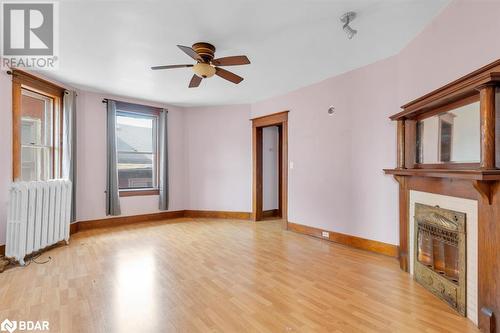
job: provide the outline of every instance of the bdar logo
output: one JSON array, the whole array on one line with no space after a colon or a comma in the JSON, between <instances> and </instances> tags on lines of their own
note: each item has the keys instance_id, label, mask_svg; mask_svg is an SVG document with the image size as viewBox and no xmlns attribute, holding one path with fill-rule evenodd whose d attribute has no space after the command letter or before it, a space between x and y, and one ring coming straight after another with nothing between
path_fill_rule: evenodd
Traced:
<instances>
[{"instance_id":1,"label":"bdar logo","mask_svg":"<svg viewBox=\"0 0 500 333\"><path fill-rule=\"evenodd\" d=\"M0 330L3 331L8 331L9 333L13 333L17 328L17 322L15 321L10 321L9 319L5 319L1 324L0 326Z\"/></svg>"}]
</instances>

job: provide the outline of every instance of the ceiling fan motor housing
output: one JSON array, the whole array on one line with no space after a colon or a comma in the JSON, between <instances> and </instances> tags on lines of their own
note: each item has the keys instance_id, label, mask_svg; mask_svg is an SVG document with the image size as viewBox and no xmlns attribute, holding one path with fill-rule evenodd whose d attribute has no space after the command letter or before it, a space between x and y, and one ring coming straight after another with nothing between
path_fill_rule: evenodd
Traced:
<instances>
[{"instance_id":1,"label":"ceiling fan motor housing","mask_svg":"<svg viewBox=\"0 0 500 333\"><path fill-rule=\"evenodd\" d=\"M216 49L212 44L204 42L199 42L192 45L192 49L203 59L203 62L208 63L214 59L214 56Z\"/></svg>"}]
</instances>

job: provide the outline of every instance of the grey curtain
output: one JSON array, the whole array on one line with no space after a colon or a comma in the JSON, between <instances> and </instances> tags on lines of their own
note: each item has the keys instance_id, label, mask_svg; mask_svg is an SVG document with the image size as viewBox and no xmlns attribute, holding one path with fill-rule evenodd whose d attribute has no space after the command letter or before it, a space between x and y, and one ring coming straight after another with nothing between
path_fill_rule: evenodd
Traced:
<instances>
[{"instance_id":1,"label":"grey curtain","mask_svg":"<svg viewBox=\"0 0 500 333\"><path fill-rule=\"evenodd\" d=\"M169 187L168 176L169 178L168 169L168 114L168 110L164 108L160 114L158 130L159 140L159 156L160 160L159 185L159 210L168 210L169 206Z\"/></svg>"},{"instance_id":2,"label":"grey curtain","mask_svg":"<svg viewBox=\"0 0 500 333\"><path fill-rule=\"evenodd\" d=\"M116 132L116 103L112 100L108 100L107 103L107 166L106 193L106 215L119 215L121 214L119 198L118 172L117 169L117 155Z\"/></svg>"},{"instance_id":3,"label":"grey curtain","mask_svg":"<svg viewBox=\"0 0 500 333\"><path fill-rule=\"evenodd\" d=\"M72 190L71 221L72 222L76 221L76 147L76 136L77 132L76 125L76 97L77 95L75 91L70 91L66 90L64 94L63 103L63 137L62 150L63 154L62 165L62 178L69 179L72 183Z\"/></svg>"}]
</instances>

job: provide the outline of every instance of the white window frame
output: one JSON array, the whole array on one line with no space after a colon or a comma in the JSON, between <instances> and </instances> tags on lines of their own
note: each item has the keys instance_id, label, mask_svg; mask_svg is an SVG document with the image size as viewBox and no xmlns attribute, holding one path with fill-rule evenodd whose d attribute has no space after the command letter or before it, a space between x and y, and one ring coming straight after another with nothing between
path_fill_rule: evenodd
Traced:
<instances>
[{"instance_id":1,"label":"white window frame","mask_svg":"<svg viewBox=\"0 0 500 333\"><path fill-rule=\"evenodd\" d=\"M28 88L22 87L21 90L21 95L31 97L37 99L44 100L46 108L45 113L50 115L48 121L43 122L47 128L45 128L45 132L49 132L48 136L49 142L22 144L22 129L20 135L21 150L24 148L39 149L41 150L48 149L49 153L49 163L47 167L48 173L47 175L42 175L40 166L42 161L34 162L39 167L35 169L36 176L34 180L41 180L54 179L59 173L59 154L57 154L57 140L54 138L58 137L58 126L53 126L59 124L58 112L55 108L54 99L42 93L38 93L33 91ZM38 124L37 132L41 132L42 124L40 120L29 117L22 117L23 110L21 110L21 128L24 123L30 122L34 124ZM20 157L21 175L22 177L22 168L23 164L22 155L22 151Z\"/></svg>"},{"instance_id":2,"label":"white window frame","mask_svg":"<svg viewBox=\"0 0 500 333\"><path fill-rule=\"evenodd\" d=\"M159 116L155 114L151 114L146 112L138 111L122 110L118 107L116 111L116 116L126 117L127 115L131 117L146 118L153 120L152 141L153 140L153 152L133 151L123 151L117 150L117 157L120 153L133 154L150 154L153 156L152 171L152 187L147 187L135 188L131 187L125 188L119 188L119 193L126 193L137 192L137 193L154 190L155 191L159 190L159 141L158 132ZM118 136L118 132L116 135Z\"/></svg>"}]
</instances>

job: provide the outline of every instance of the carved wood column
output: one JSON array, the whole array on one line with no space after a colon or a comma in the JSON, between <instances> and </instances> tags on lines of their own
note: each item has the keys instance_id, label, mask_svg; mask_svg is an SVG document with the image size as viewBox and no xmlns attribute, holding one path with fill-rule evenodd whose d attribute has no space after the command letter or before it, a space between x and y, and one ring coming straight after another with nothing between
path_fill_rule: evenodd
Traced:
<instances>
[{"instance_id":1,"label":"carved wood column","mask_svg":"<svg viewBox=\"0 0 500 333\"><path fill-rule=\"evenodd\" d=\"M398 120L397 123L397 168L400 169L404 169L405 167L405 127L404 120Z\"/></svg>"},{"instance_id":2,"label":"carved wood column","mask_svg":"<svg viewBox=\"0 0 500 333\"><path fill-rule=\"evenodd\" d=\"M395 176L395 178L399 184L399 257L400 267L402 271L409 272L408 257L408 226L409 204L409 192L407 188L407 177L403 176Z\"/></svg>"},{"instance_id":3,"label":"carved wood column","mask_svg":"<svg viewBox=\"0 0 500 333\"><path fill-rule=\"evenodd\" d=\"M405 147L404 152L405 160L404 164L406 169L411 169L415 167L416 159L416 120L404 120L404 135Z\"/></svg>"},{"instance_id":4,"label":"carved wood column","mask_svg":"<svg viewBox=\"0 0 500 333\"><path fill-rule=\"evenodd\" d=\"M480 163L481 169L491 170L492 169L496 169L495 152L495 85L485 85L478 88L480 92L480 122L481 130L480 128L481 136L481 159Z\"/></svg>"}]
</instances>

